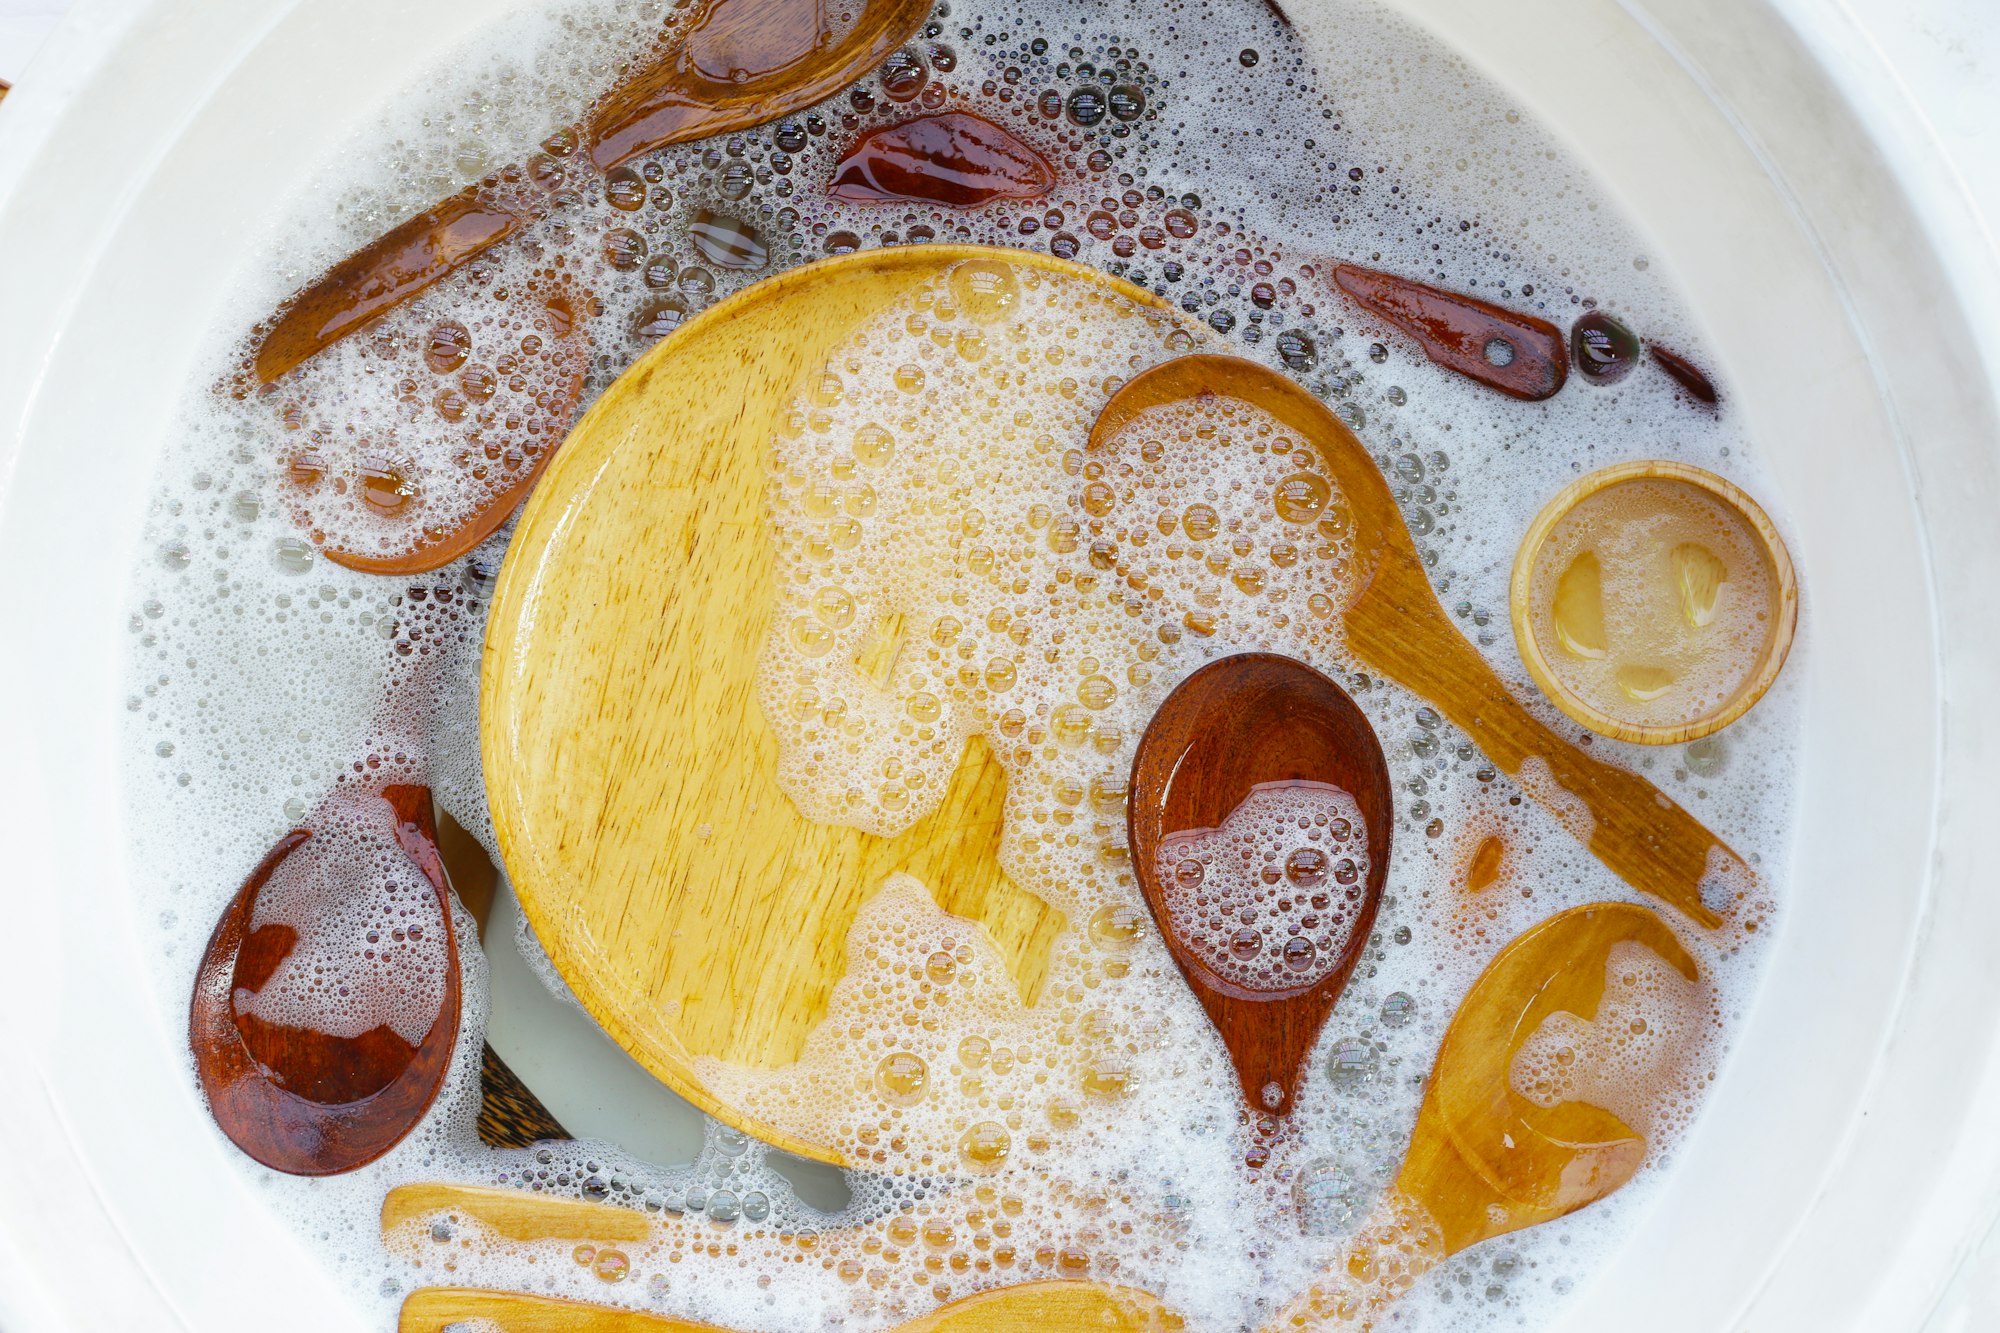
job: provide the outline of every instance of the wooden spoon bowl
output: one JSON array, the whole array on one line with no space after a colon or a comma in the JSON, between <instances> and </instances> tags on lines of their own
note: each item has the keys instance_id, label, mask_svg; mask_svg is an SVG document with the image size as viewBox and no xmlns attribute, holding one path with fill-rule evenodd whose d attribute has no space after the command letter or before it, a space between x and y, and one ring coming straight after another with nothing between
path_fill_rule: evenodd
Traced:
<instances>
[{"instance_id":1,"label":"wooden spoon bowl","mask_svg":"<svg viewBox=\"0 0 2000 1333\"><path fill-rule=\"evenodd\" d=\"M1129 845L1141 892L1183 974L1225 1042L1249 1104L1256 1112L1289 1113L1301 1065L1341 994L1367 941L1388 873L1393 812L1390 775L1379 742L1365 716L1339 686L1305 664L1275 654L1249 653L1216 660L1189 675L1161 704L1136 750L1129 788ZM1363 819L1367 866L1357 901L1331 907L1345 913L1346 938L1337 958L1319 961L1311 982L1259 989L1220 973L1190 938L1189 924L1170 905L1160 861L1163 838L1183 831L1216 829L1260 786L1293 783L1330 784L1354 798ZM1346 892L1329 879L1318 890L1336 900Z\"/></svg>"},{"instance_id":2,"label":"wooden spoon bowl","mask_svg":"<svg viewBox=\"0 0 2000 1333\"><path fill-rule=\"evenodd\" d=\"M334 1175L372 1162L399 1142L428 1110L449 1067L458 1034L461 996L457 946L451 927L450 893L439 857L429 788L391 784L373 792L338 793L328 800L352 817L387 826L385 831L433 889L444 936L444 996L429 1030L414 1046L385 1024L350 1038L266 1020L244 1010L243 998L261 991L299 940L292 927L271 924L252 930L258 898L275 875L320 852L309 827L284 836L250 875L221 917L201 960L190 1010L189 1039L199 1081L218 1126L249 1156L276 1170L299 1175ZM354 888L366 892L371 868L363 866Z\"/></svg>"},{"instance_id":3,"label":"wooden spoon bowl","mask_svg":"<svg viewBox=\"0 0 2000 1333\"><path fill-rule=\"evenodd\" d=\"M1505 946L1465 995L1441 1044L1403 1166L1391 1188L1326 1275L1267 1326L1268 1333L1341 1321L1365 1327L1424 1271L1474 1244L1567 1215L1606 1197L1630 1181L1649 1152L1645 1136L1608 1110L1576 1100L1542 1107L1513 1086L1513 1060L1546 1019L1561 1012L1589 1022L1597 1018L1613 948L1630 942L1651 951L1692 984L1702 976L1698 965L1659 916L1643 907L1618 902L1572 908L1538 924Z\"/></svg>"}]
</instances>

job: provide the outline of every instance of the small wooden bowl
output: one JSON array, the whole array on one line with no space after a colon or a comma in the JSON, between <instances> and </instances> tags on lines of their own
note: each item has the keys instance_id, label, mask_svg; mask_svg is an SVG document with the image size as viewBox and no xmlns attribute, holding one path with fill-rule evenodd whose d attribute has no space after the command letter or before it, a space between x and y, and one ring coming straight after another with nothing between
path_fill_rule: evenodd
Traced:
<instances>
[{"instance_id":1,"label":"small wooden bowl","mask_svg":"<svg viewBox=\"0 0 2000 1333\"><path fill-rule=\"evenodd\" d=\"M1532 521L1520 545L1513 568L1510 589L1511 618L1519 652L1534 682L1566 715L1595 732L1616 739L1650 745L1680 744L1707 736L1740 719L1768 690L1784 665L1795 634L1798 600L1797 578L1786 545L1765 511L1743 490L1722 477L1699 468L1668 460L1642 460L1604 468L1578 479L1553 497ZM1669 726L1623 721L1596 708L1563 684L1553 671L1532 626L1531 600L1537 556L1556 525L1586 498L1617 485L1644 479L1675 480L1705 492L1741 517L1760 542L1777 590L1777 619L1756 667L1721 707L1693 721Z\"/></svg>"}]
</instances>

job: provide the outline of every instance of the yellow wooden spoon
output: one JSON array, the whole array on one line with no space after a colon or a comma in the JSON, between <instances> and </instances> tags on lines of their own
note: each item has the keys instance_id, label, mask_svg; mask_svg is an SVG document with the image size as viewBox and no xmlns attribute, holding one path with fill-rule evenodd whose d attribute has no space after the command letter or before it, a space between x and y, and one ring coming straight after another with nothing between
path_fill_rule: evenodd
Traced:
<instances>
[{"instance_id":1,"label":"yellow wooden spoon","mask_svg":"<svg viewBox=\"0 0 2000 1333\"><path fill-rule=\"evenodd\" d=\"M1334 1267L1267 1327L1267 1332L1346 1325L1371 1326L1377 1315L1425 1271L1472 1244L1562 1217L1617 1191L1637 1172L1647 1152L1647 1139L1613 1113L1574 1099L1542 1107L1514 1086L1514 1058L1547 1018L1564 1012L1586 1021L1597 1017L1613 946L1631 942L1655 953L1691 983L1699 979L1698 965L1655 913L1639 906L1605 903L1571 909L1540 923L1506 946L1469 989L1443 1039L1403 1167L1396 1180Z\"/></svg>"},{"instance_id":2,"label":"yellow wooden spoon","mask_svg":"<svg viewBox=\"0 0 2000 1333\"><path fill-rule=\"evenodd\" d=\"M962 1299L897 1327L893 1333L1150 1333L1183 1327L1181 1320L1148 1294L1132 1289L1078 1281L1048 1281L992 1290ZM458 1323L505 1333L720 1333L713 1325L666 1316L552 1298L467 1288L426 1288L412 1292L402 1307L398 1333L443 1333Z\"/></svg>"}]
</instances>

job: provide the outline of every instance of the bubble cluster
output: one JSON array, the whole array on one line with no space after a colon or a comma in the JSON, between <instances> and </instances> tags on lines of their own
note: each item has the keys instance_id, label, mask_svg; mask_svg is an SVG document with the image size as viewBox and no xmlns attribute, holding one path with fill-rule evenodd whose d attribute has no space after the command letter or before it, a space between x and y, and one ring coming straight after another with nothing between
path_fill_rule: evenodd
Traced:
<instances>
[{"instance_id":1,"label":"bubble cluster","mask_svg":"<svg viewBox=\"0 0 2000 1333\"><path fill-rule=\"evenodd\" d=\"M342 791L321 802L309 820L310 837L279 864L259 894L247 929L250 937L271 929L290 933L292 945L258 989L236 991L234 1009L267 1023L350 1039L385 1027L413 1046L422 1042L444 1001L447 971L447 928L432 885L397 842L394 809L378 796Z\"/></svg>"},{"instance_id":2,"label":"bubble cluster","mask_svg":"<svg viewBox=\"0 0 2000 1333\"><path fill-rule=\"evenodd\" d=\"M1261 783L1215 828L1177 832L1162 838L1158 850L1158 883L1177 934L1216 975L1252 990L1279 991L1312 985L1333 971L1346 954L1363 905L1369 871L1366 823L1352 795L1324 782Z\"/></svg>"},{"instance_id":3,"label":"bubble cluster","mask_svg":"<svg viewBox=\"0 0 2000 1333\"><path fill-rule=\"evenodd\" d=\"M1567 1101L1580 1101L1608 1110L1647 1138L1671 1135L1685 1125L1709 1076L1705 1057L1715 1023L1713 988L1688 980L1651 950L1631 942L1613 946L1606 968L1606 990L1593 1020L1563 1011L1548 1017L1516 1052L1509 1078L1514 1090L1537 1105L1550 1108Z\"/></svg>"},{"instance_id":4,"label":"bubble cluster","mask_svg":"<svg viewBox=\"0 0 2000 1333\"><path fill-rule=\"evenodd\" d=\"M396 312L321 353L258 396L276 466L266 485L313 546L360 562L394 560L443 541L496 504L511 504L566 434L582 388L588 350L577 324L589 299L565 278L566 258L518 283L498 259L481 258Z\"/></svg>"}]
</instances>

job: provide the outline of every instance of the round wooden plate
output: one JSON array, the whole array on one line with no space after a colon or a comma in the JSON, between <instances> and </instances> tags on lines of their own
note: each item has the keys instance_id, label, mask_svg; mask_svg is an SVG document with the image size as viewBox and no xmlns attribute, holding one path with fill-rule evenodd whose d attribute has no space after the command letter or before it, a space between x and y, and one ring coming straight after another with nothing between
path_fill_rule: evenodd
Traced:
<instances>
[{"instance_id":1,"label":"round wooden plate","mask_svg":"<svg viewBox=\"0 0 2000 1333\"><path fill-rule=\"evenodd\" d=\"M536 934L585 1007L642 1065L708 1113L790 1151L845 1166L839 1151L724 1106L696 1073L701 1057L767 1070L796 1061L846 967L846 935L858 909L894 870L921 877L948 911L984 925L1030 1001L1037 994L1062 917L1005 878L997 863L1005 774L975 739L939 811L892 840L806 821L776 784L777 748L755 695L776 567L763 513L769 453L781 417L835 348L867 321L966 259L999 259L1165 309L1154 296L1085 267L1025 252L955 245L859 252L809 265L759 283L693 319L642 358L591 408L553 460L520 519L492 605L483 666L481 738L489 800L506 866Z\"/></svg>"}]
</instances>

